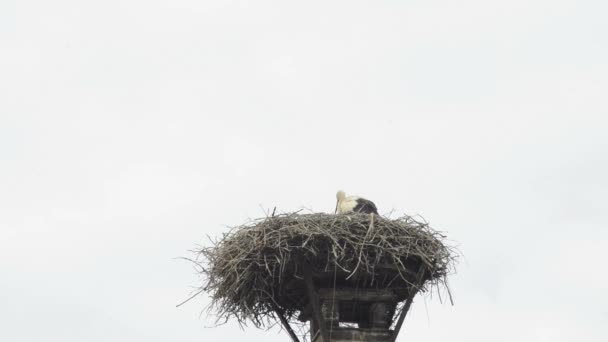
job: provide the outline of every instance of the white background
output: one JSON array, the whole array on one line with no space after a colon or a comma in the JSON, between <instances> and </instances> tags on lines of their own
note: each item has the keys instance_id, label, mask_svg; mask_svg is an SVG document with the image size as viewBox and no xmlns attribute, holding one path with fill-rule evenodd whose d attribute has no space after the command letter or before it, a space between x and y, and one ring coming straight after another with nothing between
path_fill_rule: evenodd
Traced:
<instances>
[{"instance_id":1,"label":"white background","mask_svg":"<svg viewBox=\"0 0 608 342\"><path fill-rule=\"evenodd\" d=\"M287 335L229 324L213 329L214 317L198 316L208 300L202 297L175 308L199 282L189 263L174 259L230 226L264 215L261 208L333 210L338 188L374 200L382 213L420 214L458 243L465 256L451 280L456 306L428 297L418 299L400 337L400 341L608 341L608 199L608 31L608 2L586 0L438 1L215 1L195 0L0 1L0 341L37 341L288 341Z\"/></svg>"}]
</instances>

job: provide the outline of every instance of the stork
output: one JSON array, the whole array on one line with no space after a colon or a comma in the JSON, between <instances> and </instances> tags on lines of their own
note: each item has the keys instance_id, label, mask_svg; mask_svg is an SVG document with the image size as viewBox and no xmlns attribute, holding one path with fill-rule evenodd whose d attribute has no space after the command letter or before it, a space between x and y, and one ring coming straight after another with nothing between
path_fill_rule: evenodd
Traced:
<instances>
[{"instance_id":1,"label":"stork","mask_svg":"<svg viewBox=\"0 0 608 342\"><path fill-rule=\"evenodd\" d=\"M345 192L340 190L336 195L337 201L335 213L340 214L345 214L354 212L361 213L372 213L378 215L377 209L374 203L366 199L354 196L346 196Z\"/></svg>"}]
</instances>

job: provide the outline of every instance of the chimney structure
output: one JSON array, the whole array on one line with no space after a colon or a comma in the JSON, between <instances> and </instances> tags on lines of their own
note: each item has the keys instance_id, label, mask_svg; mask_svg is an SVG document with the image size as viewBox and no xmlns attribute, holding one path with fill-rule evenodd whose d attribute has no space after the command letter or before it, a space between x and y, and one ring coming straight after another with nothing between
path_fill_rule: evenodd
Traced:
<instances>
[{"instance_id":1,"label":"chimney structure","mask_svg":"<svg viewBox=\"0 0 608 342\"><path fill-rule=\"evenodd\" d=\"M405 317L424 278L424 269L420 264L417 276L412 278L417 280L418 284L413 282L407 286L385 287L375 288L362 286L356 280L337 279L336 274L328 272L315 272L305 265L304 272L304 283L306 287L308 302L298 318L301 322L310 322L310 342L394 342L402 326ZM331 284L335 286L323 287L323 285ZM294 342L300 341L294 338ZM399 306L400 311L396 312Z\"/></svg>"}]
</instances>

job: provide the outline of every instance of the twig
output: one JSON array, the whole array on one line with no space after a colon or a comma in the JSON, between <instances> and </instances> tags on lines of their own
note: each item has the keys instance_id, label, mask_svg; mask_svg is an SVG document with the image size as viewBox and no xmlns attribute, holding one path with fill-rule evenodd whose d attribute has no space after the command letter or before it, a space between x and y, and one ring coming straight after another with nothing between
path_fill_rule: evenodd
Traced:
<instances>
[{"instance_id":1,"label":"twig","mask_svg":"<svg viewBox=\"0 0 608 342\"><path fill-rule=\"evenodd\" d=\"M180 303L175 306L178 307L179 307L191 300L200 294L205 290L203 289L201 289L198 291L193 295L187 299Z\"/></svg>"}]
</instances>

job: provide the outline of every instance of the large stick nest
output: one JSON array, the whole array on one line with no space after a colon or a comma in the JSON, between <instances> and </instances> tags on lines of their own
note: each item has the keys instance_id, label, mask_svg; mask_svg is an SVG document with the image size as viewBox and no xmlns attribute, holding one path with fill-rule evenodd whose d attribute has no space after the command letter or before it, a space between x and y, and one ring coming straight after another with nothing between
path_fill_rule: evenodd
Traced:
<instances>
[{"instance_id":1,"label":"large stick nest","mask_svg":"<svg viewBox=\"0 0 608 342\"><path fill-rule=\"evenodd\" d=\"M308 302L303 277L303 264L309 264L313 271L315 286L319 288L357 288L390 289L403 301L417 276L422 275L423 289L435 288L447 289L446 276L453 271L455 256L454 249L444 243L446 237L429 227L427 223L418 221L408 216L392 219L366 214L335 215L329 214L301 214L293 213L264 218L245 225L233 228L210 246L199 249L196 261L200 267L205 283L201 288L211 296L211 309L215 309L218 319L236 318L241 323L251 322L259 328L277 323L277 311L291 321L305 309Z\"/></svg>"}]
</instances>

